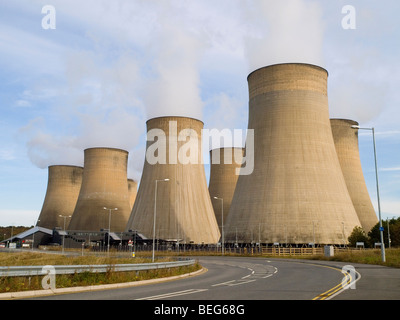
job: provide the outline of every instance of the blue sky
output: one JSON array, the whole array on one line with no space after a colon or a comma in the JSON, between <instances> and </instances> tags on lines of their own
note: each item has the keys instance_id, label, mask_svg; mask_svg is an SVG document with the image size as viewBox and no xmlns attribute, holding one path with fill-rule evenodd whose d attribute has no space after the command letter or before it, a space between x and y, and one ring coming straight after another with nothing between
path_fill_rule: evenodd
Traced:
<instances>
[{"instance_id":1,"label":"blue sky","mask_svg":"<svg viewBox=\"0 0 400 320\"><path fill-rule=\"evenodd\" d=\"M399 1L318 1L296 0L277 1L265 0L129 0L63 0L0 0L0 225L32 225L39 215L47 187L47 166L57 164L82 165L84 148L102 146L122 148L129 151L129 177L139 179L144 160L145 120L156 116L177 115L197 118L205 122L205 128L246 129L248 113L247 75L257 68L276 63L297 62L317 64L329 71L328 88L331 117L356 120L364 127L375 127L378 157L382 218L400 216L400 71L398 59L400 55L400 23L397 16L400 8ZM360 154L365 177L372 200L376 208L376 190L372 138L370 131L360 132ZM51 4L56 11L56 29L42 29L42 8ZM341 20L346 17L341 8L352 4L355 10L355 29L343 29Z\"/></svg>"}]
</instances>

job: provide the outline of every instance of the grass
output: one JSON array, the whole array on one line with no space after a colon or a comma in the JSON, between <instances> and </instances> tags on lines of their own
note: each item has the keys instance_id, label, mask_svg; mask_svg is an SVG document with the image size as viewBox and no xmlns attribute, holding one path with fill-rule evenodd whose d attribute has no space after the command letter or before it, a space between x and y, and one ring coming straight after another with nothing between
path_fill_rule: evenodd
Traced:
<instances>
[{"instance_id":1,"label":"grass","mask_svg":"<svg viewBox=\"0 0 400 320\"><path fill-rule=\"evenodd\" d=\"M191 266L169 268L135 272L115 272L111 270L105 273L94 273L88 272L78 273L71 275L56 275L56 288L62 288L80 286L86 286L129 282L159 278L174 276L196 271L201 269L201 265L197 263ZM146 263L151 262L151 258L146 256L140 257L121 257L111 254L110 257L88 256L70 256L64 255L29 252L20 252L16 253L0 253L0 266L35 265L81 265L106 264L111 265L129 263ZM12 292L32 290L41 290L43 276L33 276L29 277L0 277L0 293L5 292ZM156 262L174 261L173 257L159 257Z\"/></svg>"},{"instance_id":2,"label":"grass","mask_svg":"<svg viewBox=\"0 0 400 320\"><path fill-rule=\"evenodd\" d=\"M393 248L389 249L385 249L386 262L382 262L381 249L365 250L352 250L340 252L335 252L335 255L332 257L316 256L309 257L309 259L320 260L349 262L353 263L370 264L381 265L391 267L400 268L400 248Z\"/></svg>"},{"instance_id":3,"label":"grass","mask_svg":"<svg viewBox=\"0 0 400 320\"><path fill-rule=\"evenodd\" d=\"M88 255L82 256L79 255L75 256L71 255L53 254L25 251L27 252L0 252L0 266L14 266L29 265L33 266L38 265L82 265L115 264L119 263L123 264L126 263L130 264L135 263L146 263L151 262L151 258L144 256L140 256L133 258L127 255L119 256L113 253L111 253L109 257L105 256ZM172 261L171 258L165 258L157 261Z\"/></svg>"}]
</instances>

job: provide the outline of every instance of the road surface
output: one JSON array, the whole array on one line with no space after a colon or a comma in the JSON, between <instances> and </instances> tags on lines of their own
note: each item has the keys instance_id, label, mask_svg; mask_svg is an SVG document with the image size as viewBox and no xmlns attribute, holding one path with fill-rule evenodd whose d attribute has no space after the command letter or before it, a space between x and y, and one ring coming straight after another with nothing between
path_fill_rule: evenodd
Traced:
<instances>
[{"instance_id":1,"label":"road surface","mask_svg":"<svg viewBox=\"0 0 400 320\"><path fill-rule=\"evenodd\" d=\"M207 271L198 275L180 280L170 281L144 286L56 295L36 298L42 300L186 300L209 301L224 300L228 301L241 300L343 300L400 300L400 269L369 265L356 264L343 268L347 263L289 259L279 259L236 257L223 257L199 257L200 263Z\"/></svg>"}]
</instances>

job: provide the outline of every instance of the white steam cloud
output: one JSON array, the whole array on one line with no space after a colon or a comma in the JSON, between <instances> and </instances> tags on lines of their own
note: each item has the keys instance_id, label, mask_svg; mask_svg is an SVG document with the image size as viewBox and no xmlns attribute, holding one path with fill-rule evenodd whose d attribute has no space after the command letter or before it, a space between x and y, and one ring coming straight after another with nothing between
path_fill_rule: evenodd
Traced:
<instances>
[{"instance_id":1,"label":"white steam cloud","mask_svg":"<svg viewBox=\"0 0 400 320\"><path fill-rule=\"evenodd\" d=\"M280 63L289 63L293 62L323 65L323 44L324 26L321 6L316 2L297 0L292 0L278 1L269 0L265 1L254 1L251 6L247 8L247 18L255 23L251 25L252 33L246 36L245 48L249 63L250 71L268 65Z\"/></svg>"},{"instance_id":2,"label":"white steam cloud","mask_svg":"<svg viewBox=\"0 0 400 320\"><path fill-rule=\"evenodd\" d=\"M154 0L114 1L112 6L108 1L89 0L84 2L54 0L53 4L57 11L58 22L57 29L58 36L53 39L62 50L57 50L59 65L56 71L64 70L62 74L52 74L56 80L46 120L39 118L20 130L27 141L28 153L33 163L43 168L56 163L83 165L83 148L99 146L122 148L130 152L130 172L135 178L139 175L143 165L145 121L150 118L169 115L193 117L220 126L226 123L226 127L246 127L247 98L237 88L238 82L244 87L247 74L257 68L276 63L297 62L322 64L322 44L324 29L321 9L317 1L295 0L276 1L272 0L244 0L198 1ZM43 86L38 85L30 95L38 97L50 85L47 81ZM218 81L219 74L224 74L225 86ZM38 98L35 103L46 103L50 102ZM212 111L210 115L204 113L205 106ZM240 82L231 81L233 77L241 78ZM235 110L229 111L229 100ZM33 64L46 62L37 60ZM59 134L51 134L55 129Z\"/></svg>"}]
</instances>

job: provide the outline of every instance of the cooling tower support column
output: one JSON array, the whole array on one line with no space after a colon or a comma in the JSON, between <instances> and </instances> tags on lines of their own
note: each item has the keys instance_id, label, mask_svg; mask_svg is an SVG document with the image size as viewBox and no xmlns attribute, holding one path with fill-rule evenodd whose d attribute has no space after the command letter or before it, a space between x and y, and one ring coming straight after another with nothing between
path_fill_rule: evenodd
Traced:
<instances>
[{"instance_id":1,"label":"cooling tower support column","mask_svg":"<svg viewBox=\"0 0 400 320\"><path fill-rule=\"evenodd\" d=\"M331 126L336 149L341 166L348 189L350 195L362 227L367 234L378 222L378 219L372 204L365 181L361 165L359 150L358 135L358 129L352 127L360 125L356 121L344 119L331 119Z\"/></svg>"},{"instance_id":2,"label":"cooling tower support column","mask_svg":"<svg viewBox=\"0 0 400 320\"><path fill-rule=\"evenodd\" d=\"M160 239L199 244L204 243L214 243L218 242L220 235L207 187L202 151L202 135L203 123L195 119L183 117L159 117L147 121L147 137L146 158L137 196L126 230L137 230L148 238L152 238L154 223L153 219L155 206L157 220L155 234L156 239ZM158 184L156 203L155 205L155 181L169 179L168 183Z\"/></svg>"},{"instance_id":3,"label":"cooling tower support column","mask_svg":"<svg viewBox=\"0 0 400 320\"><path fill-rule=\"evenodd\" d=\"M259 241L266 243L310 244L314 241L319 244L345 244L353 228L360 224L346 186L334 145L330 123L327 92L328 73L325 69L313 65L292 63L269 66L257 70L248 75L249 93L249 121L248 128L254 130L254 172L250 175L240 175L236 187L229 214L225 233L227 241L252 242Z\"/></svg>"},{"instance_id":4,"label":"cooling tower support column","mask_svg":"<svg viewBox=\"0 0 400 320\"><path fill-rule=\"evenodd\" d=\"M63 228L64 224L64 220L61 216L71 216L74 211L81 187L82 181L83 169L82 167L62 165L48 166L48 181L46 194L40 215L39 216L37 226L38 226L50 229L57 227Z\"/></svg>"},{"instance_id":5,"label":"cooling tower support column","mask_svg":"<svg viewBox=\"0 0 400 320\"><path fill-rule=\"evenodd\" d=\"M130 215L130 209L128 188L127 169L128 152L124 150L109 148L89 148L84 151L84 170L81 189L77 203L70 223L68 229L73 230L98 231L101 229L108 229L109 223L109 212L103 208L118 208L111 215L111 232L119 232L124 231L127 222Z\"/></svg>"}]
</instances>

